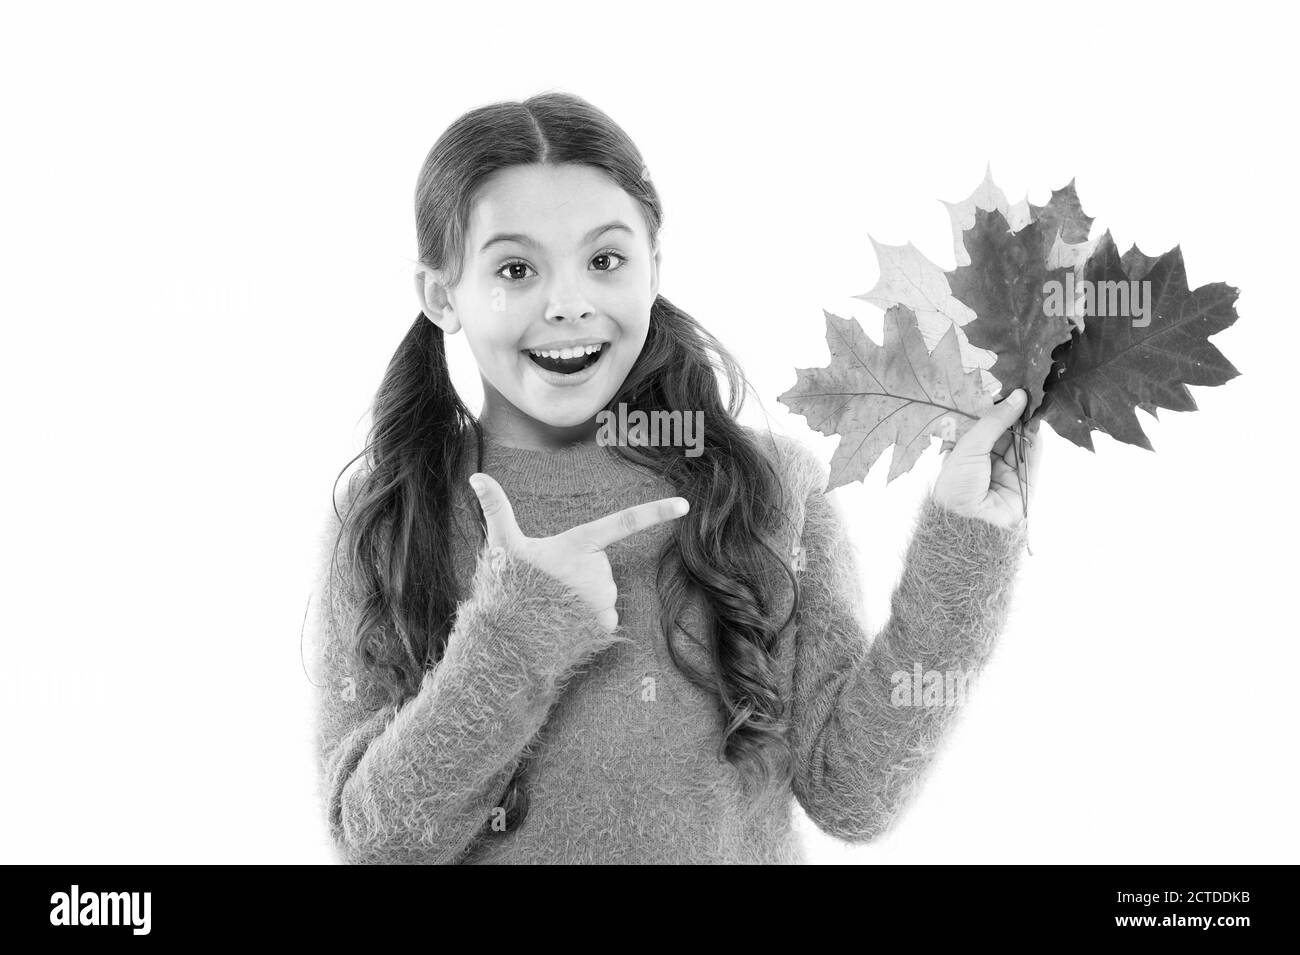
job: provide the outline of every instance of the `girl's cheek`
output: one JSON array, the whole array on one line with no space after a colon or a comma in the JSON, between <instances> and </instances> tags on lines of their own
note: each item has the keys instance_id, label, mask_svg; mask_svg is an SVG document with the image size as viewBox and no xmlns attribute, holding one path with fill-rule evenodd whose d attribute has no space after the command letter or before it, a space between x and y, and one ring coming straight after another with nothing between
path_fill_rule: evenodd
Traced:
<instances>
[{"instance_id":1,"label":"girl's cheek","mask_svg":"<svg viewBox=\"0 0 1300 955\"><path fill-rule=\"evenodd\" d=\"M488 317L508 315L521 311L521 304L526 300L527 296L516 290L512 290L503 284L495 284L489 289L485 299L485 311Z\"/></svg>"},{"instance_id":2,"label":"girl's cheek","mask_svg":"<svg viewBox=\"0 0 1300 955\"><path fill-rule=\"evenodd\" d=\"M614 318L625 336L636 336L648 327L650 302L646 295L636 288L628 288L609 300L605 313Z\"/></svg>"},{"instance_id":3,"label":"girl's cheek","mask_svg":"<svg viewBox=\"0 0 1300 955\"><path fill-rule=\"evenodd\" d=\"M529 329L531 309L526 296L494 285L483 298L483 307L477 313L476 329L485 351L497 354L504 358L513 358Z\"/></svg>"}]
</instances>

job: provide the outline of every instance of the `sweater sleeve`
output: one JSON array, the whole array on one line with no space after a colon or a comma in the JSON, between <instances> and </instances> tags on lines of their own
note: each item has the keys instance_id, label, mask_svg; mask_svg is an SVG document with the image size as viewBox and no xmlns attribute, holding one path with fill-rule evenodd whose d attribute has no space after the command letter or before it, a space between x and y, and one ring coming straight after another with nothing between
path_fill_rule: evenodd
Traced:
<instances>
[{"instance_id":1,"label":"sweater sleeve","mask_svg":"<svg viewBox=\"0 0 1300 955\"><path fill-rule=\"evenodd\" d=\"M1011 530L955 513L928 496L918 512L900 579L891 598L891 617L873 640L866 637L858 564L842 518L822 490L814 490L807 503L801 542L804 563L800 575L803 606L797 622L791 733L796 768L793 786L796 797L814 823L829 834L852 843L866 843L889 829L909 800L939 748L969 680L982 667L1005 620L1025 534L1023 524ZM943 680L940 699L927 691ZM928 687L919 700L914 692L918 683Z\"/></svg>"},{"instance_id":2,"label":"sweater sleeve","mask_svg":"<svg viewBox=\"0 0 1300 955\"><path fill-rule=\"evenodd\" d=\"M443 658L424 674L418 693L396 706L382 702L373 680L354 666L349 647L356 603L340 575L324 568L315 621L319 670L316 724L318 783L331 837L341 860L351 863L457 863L492 817L519 762L572 673L603 648L628 638L607 633L581 598L559 580L513 555L492 555L481 549L468 598L460 603Z\"/></svg>"}]
</instances>

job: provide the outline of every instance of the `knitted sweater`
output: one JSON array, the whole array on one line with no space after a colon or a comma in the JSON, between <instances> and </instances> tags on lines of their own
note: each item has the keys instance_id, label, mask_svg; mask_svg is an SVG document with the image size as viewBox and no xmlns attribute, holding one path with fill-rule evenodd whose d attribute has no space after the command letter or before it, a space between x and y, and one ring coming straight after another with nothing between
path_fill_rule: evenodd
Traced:
<instances>
[{"instance_id":1,"label":"knitted sweater","mask_svg":"<svg viewBox=\"0 0 1300 955\"><path fill-rule=\"evenodd\" d=\"M619 630L605 633L584 601L564 583L513 555L493 558L478 543L477 504L465 480L476 468L471 450L455 493L458 608L444 657L425 673L419 692L397 708L384 704L370 680L349 662L346 644L355 603L343 571L311 618L317 668L317 750L322 811L339 859L356 863L805 863L792 822L793 798L821 830L852 843L866 843L890 828L926 769L956 711L952 701L899 700L899 686L923 674L975 674L984 662L1005 618L1025 534L951 512L929 497L920 507L887 623L872 640L866 629L855 551L842 519L825 495L828 469L798 441L750 429L784 481L792 522L785 545L801 586L801 610L780 635L774 667L788 707L788 741L795 763L794 782L773 800L745 800L738 770L717 755L725 724L715 699L682 676L663 643L655 583L657 557L676 521L641 531L606 549L618 590ZM677 493L658 476L595 444L544 452L504 446L488 436L483 470L501 483L525 535L550 536L619 509ZM517 828L502 830L499 803L520 760L526 760L529 814ZM708 652L677 634L678 655L709 673ZM324 568L339 525L331 512L323 534ZM692 603L683 625L697 635L702 611Z\"/></svg>"}]
</instances>

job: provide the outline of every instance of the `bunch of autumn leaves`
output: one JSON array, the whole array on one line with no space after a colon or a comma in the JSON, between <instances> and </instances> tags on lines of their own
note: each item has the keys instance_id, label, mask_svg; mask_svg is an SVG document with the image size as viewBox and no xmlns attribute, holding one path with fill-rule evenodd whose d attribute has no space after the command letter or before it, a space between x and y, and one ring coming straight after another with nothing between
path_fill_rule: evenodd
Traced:
<instances>
[{"instance_id":1,"label":"bunch of autumn leaves","mask_svg":"<svg viewBox=\"0 0 1300 955\"><path fill-rule=\"evenodd\" d=\"M1197 406L1186 385L1221 385L1239 373L1207 338L1235 323L1237 289L1218 282L1190 291L1180 247L1151 258L1134 246L1121 256L1109 232L1090 241L1093 218L1083 213L1073 182L1054 192L1046 205L1010 204L989 176L968 200L947 206L953 222L956 269L946 273L912 246L875 245L882 275L873 290L857 297L885 308L883 347L871 341L856 321L825 313L830 366L796 370L797 382L778 399L823 434L842 436L831 462L829 489L862 479L886 447L893 447L888 481L910 469L936 436L955 441L992 407L995 393L1024 388L1029 398L1016 431L1022 463L1024 434L1045 419L1058 434L1091 451L1093 430L1151 451L1134 409L1192 411Z\"/></svg>"}]
</instances>

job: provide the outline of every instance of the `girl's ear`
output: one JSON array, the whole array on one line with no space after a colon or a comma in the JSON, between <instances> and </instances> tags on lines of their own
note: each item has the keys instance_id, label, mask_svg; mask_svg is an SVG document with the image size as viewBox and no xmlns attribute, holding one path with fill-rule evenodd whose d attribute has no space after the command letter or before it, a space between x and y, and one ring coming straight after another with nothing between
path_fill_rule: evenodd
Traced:
<instances>
[{"instance_id":1,"label":"girl's ear","mask_svg":"<svg viewBox=\"0 0 1300 955\"><path fill-rule=\"evenodd\" d=\"M452 334L460 330L460 323L445 283L447 277L439 270L433 269L423 264L418 264L414 276L415 286L421 309L426 317L437 325L447 334Z\"/></svg>"}]
</instances>

